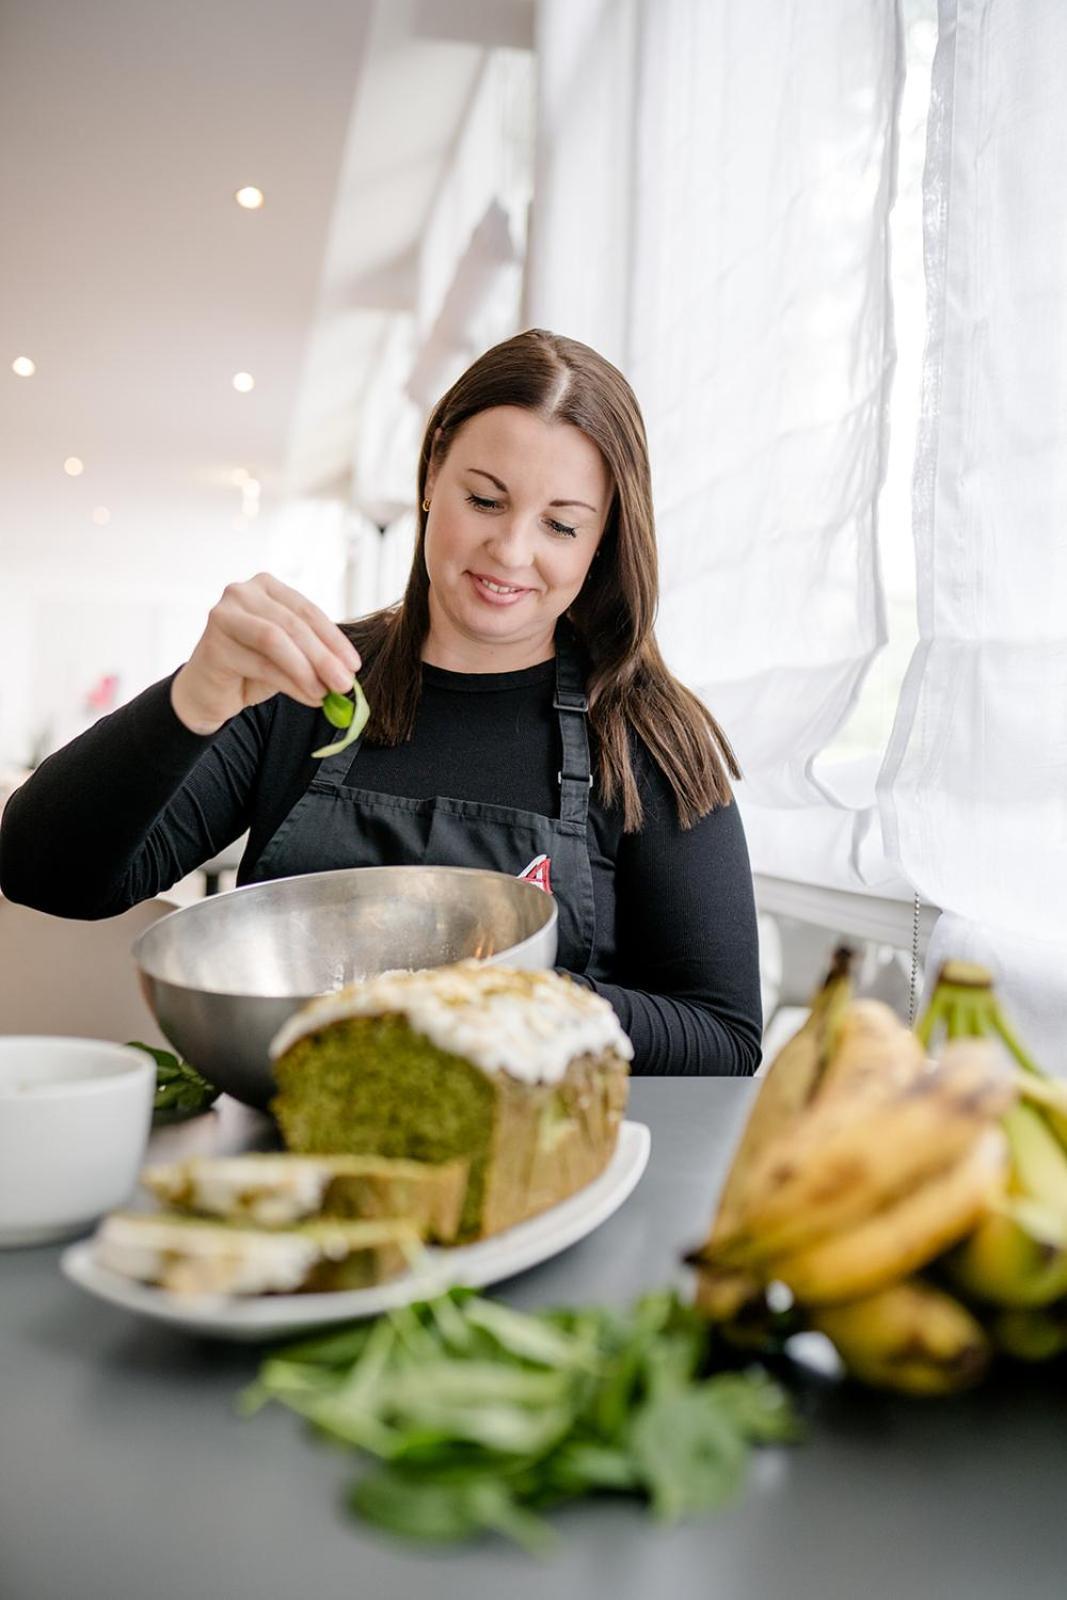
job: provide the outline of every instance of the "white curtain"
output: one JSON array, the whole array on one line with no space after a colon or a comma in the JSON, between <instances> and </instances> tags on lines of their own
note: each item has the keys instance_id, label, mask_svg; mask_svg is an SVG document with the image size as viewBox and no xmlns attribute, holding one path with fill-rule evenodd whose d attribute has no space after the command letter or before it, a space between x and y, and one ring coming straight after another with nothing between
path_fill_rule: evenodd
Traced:
<instances>
[{"instance_id":1,"label":"white curtain","mask_svg":"<svg viewBox=\"0 0 1067 1600\"><path fill-rule=\"evenodd\" d=\"M585 341L626 371L628 362L629 284L634 232L633 144L635 136L636 61L635 44L640 0L539 0L536 39L538 101L534 196L527 260L526 322Z\"/></svg>"},{"instance_id":2,"label":"white curtain","mask_svg":"<svg viewBox=\"0 0 1067 1600\"><path fill-rule=\"evenodd\" d=\"M933 83L925 192L929 329L914 504L921 638L907 677L880 786L887 844L921 894L945 909L928 952L931 972L946 954L981 960L996 968L1005 999L1036 1052L1055 1070L1067 1074L1067 460L1067 100L1067 5L1053 0L942 0Z\"/></svg>"},{"instance_id":3,"label":"white curtain","mask_svg":"<svg viewBox=\"0 0 1067 1600\"><path fill-rule=\"evenodd\" d=\"M832 790L811 771L814 759L847 714L884 635L875 512L884 464L887 404L894 359L888 275L888 221L893 192L895 120L903 70L899 18L890 0L542 0L539 30L541 132L531 266L530 317L595 345L619 363L633 382L649 427L662 567L660 638L673 669L706 698L734 742L747 778L741 793L754 863L765 872L839 884L902 888L873 838L873 773L857 793Z\"/></svg>"},{"instance_id":4,"label":"white curtain","mask_svg":"<svg viewBox=\"0 0 1067 1600\"><path fill-rule=\"evenodd\" d=\"M788 878L920 897L944 910L930 943L930 972L946 954L990 963L1019 1028L1050 1067L1067 1074L1067 583L1067 11L1062 0L941 0L930 106L924 217L929 322L914 487L919 636L874 794L876 759L851 787L812 765L846 715L884 633L876 511L887 446L887 403L894 363L888 241L903 60L900 10L889 0L542 0L539 20L541 141L530 289L531 318L598 345L631 376L650 426L663 574L660 634L674 669L702 692L735 741L748 777L741 794L755 867Z\"/></svg>"}]
</instances>

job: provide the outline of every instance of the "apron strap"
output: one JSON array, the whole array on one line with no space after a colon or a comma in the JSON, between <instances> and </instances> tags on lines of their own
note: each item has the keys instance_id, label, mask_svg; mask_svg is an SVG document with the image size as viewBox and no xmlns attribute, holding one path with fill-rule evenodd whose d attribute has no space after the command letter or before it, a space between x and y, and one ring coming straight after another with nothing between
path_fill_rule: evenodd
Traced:
<instances>
[{"instance_id":1,"label":"apron strap","mask_svg":"<svg viewBox=\"0 0 1067 1600\"><path fill-rule=\"evenodd\" d=\"M556 682L554 705L559 721L563 765L558 775L561 792L560 821L577 825L584 834L586 828L592 779L587 720L588 704L582 670L578 654L565 629L559 629L556 642Z\"/></svg>"}]
</instances>

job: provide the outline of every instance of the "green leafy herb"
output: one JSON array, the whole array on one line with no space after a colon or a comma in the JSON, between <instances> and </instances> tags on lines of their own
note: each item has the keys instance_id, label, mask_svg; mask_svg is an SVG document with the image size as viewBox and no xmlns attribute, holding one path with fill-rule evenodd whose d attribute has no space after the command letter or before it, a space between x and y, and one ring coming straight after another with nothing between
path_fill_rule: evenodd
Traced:
<instances>
[{"instance_id":1,"label":"green leafy herb","mask_svg":"<svg viewBox=\"0 0 1067 1600\"><path fill-rule=\"evenodd\" d=\"M586 1307L526 1315L461 1289L379 1320L303 1341L271 1355L240 1403L246 1414L273 1399L305 1417L321 1435L379 1460L351 1489L348 1504L363 1519L409 1539L454 1541L495 1530L536 1554L550 1548L554 1535L541 1513L552 1506L593 1493L624 1494L646 1500L659 1518L671 1520L723 1506L742 1488L751 1446L794 1440L798 1434L790 1401L762 1369L703 1376L710 1346L705 1322L671 1293L647 1295L626 1312Z\"/></svg>"},{"instance_id":2,"label":"green leafy herb","mask_svg":"<svg viewBox=\"0 0 1067 1600\"><path fill-rule=\"evenodd\" d=\"M156 1064L156 1086L153 1108L154 1114L175 1118L195 1115L206 1110L218 1097L221 1091L205 1079L188 1063L169 1052L149 1046L140 1041L128 1041L131 1046L142 1050L152 1056Z\"/></svg>"},{"instance_id":3,"label":"green leafy herb","mask_svg":"<svg viewBox=\"0 0 1067 1600\"><path fill-rule=\"evenodd\" d=\"M370 708L358 679L354 677L352 691L353 698L349 699L347 695L331 692L326 695L322 703L322 710L328 722L334 727L344 730L342 739L311 752L314 758L328 757L341 752L355 742L361 735L370 715Z\"/></svg>"}]
</instances>

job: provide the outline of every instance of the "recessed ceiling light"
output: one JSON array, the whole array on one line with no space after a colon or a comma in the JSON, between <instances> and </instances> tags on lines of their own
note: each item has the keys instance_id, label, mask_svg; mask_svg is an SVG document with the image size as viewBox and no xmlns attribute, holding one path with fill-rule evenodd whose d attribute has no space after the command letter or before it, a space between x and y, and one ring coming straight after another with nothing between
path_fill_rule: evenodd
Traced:
<instances>
[{"instance_id":1,"label":"recessed ceiling light","mask_svg":"<svg viewBox=\"0 0 1067 1600\"><path fill-rule=\"evenodd\" d=\"M249 479L249 474L247 469L243 467L239 467L234 469L230 476L230 480L233 485L237 487L242 487Z\"/></svg>"},{"instance_id":2,"label":"recessed ceiling light","mask_svg":"<svg viewBox=\"0 0 1067 1600\"><path fill-rule=\"evenodd\" d=\"M84 470L84 464L81 459L74 456L66 458L63 464L64 470L69 476L76 477L82 474Z\"/></svg>"},{"instance_id":3,"label":"recessed ceiling light","mask_svg":"<svg viewBox=\"0 0 1067 1600\"><path fill-rule=\"evenodd\" d=\"M264 203L264 194L257 186L246 186L237 190L234 197L240 207L252 210L261 208Z\"/></svg>"},{"instance_id":4,"label":"recessed ceiling light","mask_svg":"<svg viewBox=\"0 0 1067 1600\"><path fill-rule=\"evenodd\" d=\"M12 371L17 375L21 377L29 377L35 374L36 368L34 361L30 358L26 356L19 356L12 363Z\"/></svg>"},{"instance_id":5,"label":"recessed ceiling light","mask_svg":"<svg viewBox=\"0 0 1067 1600\"><path fill-rule=\"evenodd\" d=\"M111 515L109 509L105 506L97 506L92 513L92 520L95 525L100 526L104 526L109 523Z\"/></svg>"},{"instance_id":6,"label":"recessed ceiling light","mask_svg":"<svg viewBox=\"0 0 1067 1600\"><path fill-rule=\"evenodd\" d=\"M243 393L249 392L254 388L255 382L254 378L250 373L244 372L238 372L233 376L232 381L233 386L238 392Z\"/></svg>"}]
</instances>

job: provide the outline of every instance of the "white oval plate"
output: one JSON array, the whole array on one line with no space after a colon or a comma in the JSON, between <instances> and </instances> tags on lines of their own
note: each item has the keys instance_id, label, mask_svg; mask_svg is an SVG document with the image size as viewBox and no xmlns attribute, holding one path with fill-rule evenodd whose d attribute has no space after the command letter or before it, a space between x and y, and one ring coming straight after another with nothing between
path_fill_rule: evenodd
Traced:
<instances>
[{"instance_id":1,"label":"white oval plate","mask_svg":"<svg viewBox=\"0 0 1067 1600\"><path fill-rule=\"evenodd\" d=\"M428 1248L423 1265L402 1277L371 1288L325 1294L274 1295L244 1298L225 1296L183 1296L124 1277L95 1263L91 1238L68 1247L60 1259L61 1272L76 1285L120 1307L193 1332L236 1341L265 1341L339 1322L371 1316L442 1292L452 1284L478 1288L506 1279L552 1257L591 1233L621 1207L639 1182L649 1159L651 1136L646 1125L627 1121L622 1124L613 1158L602 1174L589 1185L544 1213L484 1241L450 1250Z\"/></svg>"}]
</instances>

